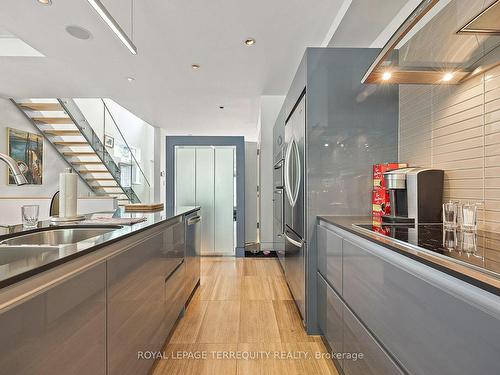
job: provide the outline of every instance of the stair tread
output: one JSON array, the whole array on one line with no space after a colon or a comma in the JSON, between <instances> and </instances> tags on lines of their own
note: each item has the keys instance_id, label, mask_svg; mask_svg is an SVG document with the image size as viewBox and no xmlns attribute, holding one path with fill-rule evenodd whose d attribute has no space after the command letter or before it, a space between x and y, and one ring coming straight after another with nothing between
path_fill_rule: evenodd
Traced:
<instances>
[{"instance_id":1,"label":"stair tread","mask_svg":"<svg viewBox=\"0 0 500 375\"><path fill-rule=\"evenodd\" d=\"M62 111L63 109L60 103L17 103L20 107L32 110L39 111Z\"/></svg>"},{"instance_id":2,"label":"stair tread","mask_svg":"<svg viewBox=\"0 0 500 375\"><path fill-rule=\"evenodd\" d=\"M77 172L82 173L86 173L84 174L91 173L109 173L109 171L107 170L80 170Z\"/></svg>"},{"instance_id":3,"label":"stair tread","mask_svg":"<svg viewBox=\"0 0 500 375\"><path fill-rule=\"evenodd\" d=\"M67 152L63 152L63 155L66 156L86 156L93 155L97 156L98 155L94 152L81 152L73 151L69 151Z\"/></svg>"},{"instance_id":4,"label":"stair tread","mask_svg":"<svg viewBox=\"0 0 500 375\"><path fill-rule=\"evenodd\" d=\"M80 141L54 141L53 143L57 145L89 145L88 142Z\"/></svg>"},{"instance_id":5,"label":"stair tread","mask_svg":"<svg viewBox=\"0 0 500 375\"><path fill-rule=\"evenodd\" d=\"M104 164L100 161L72 161L69 163L76 165L88 165L86 164L93 165L102 165Z\"/></svg>"},{"instance_id":6,"label":"stair tread","mask_svg":"<svg viewBox=\"0 0 500 375\"><path fill-rule=\"evenodd\" d=\"M114 178L85 178L86 181L114 181Z\"/></svg>"},{"instance_id":7,"label":"stair tread","mask_svg":"<svg viewBox=\"0 0 500 375\"><path fill-rule=\"evenodd\" d=\"M32 120L37 122L49 124L73 124L73 121L68 117L33 117Z\"/></svg>"},{"instance_id":8,"label":"stair tread","mask_svg":"<svg viewBox=\"0 0 500 375\"><path fill-rule=\"evenodd\" d=\"M78 130L42 130L45 134L56 135L81 135L80 131Z\"/></svg>"}]
</instances>

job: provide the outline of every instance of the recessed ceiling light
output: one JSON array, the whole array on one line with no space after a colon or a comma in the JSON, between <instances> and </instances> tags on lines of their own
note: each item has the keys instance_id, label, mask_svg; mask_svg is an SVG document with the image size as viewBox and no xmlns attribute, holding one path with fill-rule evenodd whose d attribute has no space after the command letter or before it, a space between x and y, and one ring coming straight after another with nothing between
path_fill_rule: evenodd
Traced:
<instances>
[{"instance_id":1,"label":"recessed ceiling light","mask_svg":"<svg viewBox=\"0 0 500 375\"><path fill-rule=\"evenodd\" d=\"M326 143L325 142L324 147L329 147L329 145L330 144Z\"/></svg>"},{"instance_id":2,"label":"recessed ceiling light","mask_svg":"<svg viewBox=\"0 0 500 375\"><path fill-rule=\"evenodd\" d=\"M393 75L389 72L387 71L383 73L382 78L382 79L386 81L390 79L392 76Z\"/></svg>"},{"instance_id":3,"label":"recessed ceiling light","mask_svg":"<svg viewBox=\"0 0 500 375\"><path fill-rule=\"evenodd\" d=\"M37 0L38 2L39 3L43 5L52 5L52 0Z\"/></svg>"},{"instance_id":4,"label":"recessed ceiling light","mask_svg":"<svg viewBox=\"0 0 500 375\"><path fill-rule=\"evenodd\" d=\"M450 81L453 77L453 73L447 72L449 73L445 73L442 79L442 80L446 82Z\"/></svg>"},{"instance_id":5,"label":"recessed ceiling light","mask_svg":"<svg viewBox=\"0 0 500 375\"><path fill-rule=\"evenodd\" d=\"M72 36L78 39L83 40L87 40L92 38L92 34L88 30L83 28L79 26L70 25L65 28L68 33Z\"/></svg>"},{"instance_id":6,"label":"recessed ceiling light","mask_svg":"<svg viewBox=\"0 0 500 375\"><path fill-rule=\"evenodd\" d=\"M127 80L130 82L132 82L136 79L132 77L131 77L127 77Z\"/></svg>"},{"instance_id":7,"label":"recessed ceiling light","mask_svg":"<svg viewBox=\"0 0 500 375\"><path fill-rule=\"evenodd\" d=\"M255 39L251 38L247 38L244 42L247 46L252 46L256 44L256 43Z\"/></svg>"},{"instance_id":8,"label":"recessed ceiling light","mask_svg":"<svg viewBox=\"0 0 500 375\"><path fill-rule=\"evenodd\" d=\"M193 70L197 70L200 69L201 66L197 64L192 64L191 67Z\"/></svg>"}]
</instances>

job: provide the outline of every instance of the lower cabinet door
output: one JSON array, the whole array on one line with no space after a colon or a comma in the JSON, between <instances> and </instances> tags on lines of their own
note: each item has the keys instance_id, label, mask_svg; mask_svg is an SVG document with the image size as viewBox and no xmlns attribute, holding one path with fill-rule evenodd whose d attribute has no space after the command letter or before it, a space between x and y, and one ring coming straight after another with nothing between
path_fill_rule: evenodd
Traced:
<instances>
[{"instance_id":1,"label":"lower cabinet door","mask_svg":"<svg viewBox=\"0 0 500 375\"><path fill-rule=\"evenodd\" d=\"M168 257L172 246L171 229L160 227L157 234L153 234L137 244L111 258L107 262L108 313L107 324L108 359L108 375L147 375L155 359L138 359L140 352L161 350L168 333L165 326L166 305L165 296L165 279L179 262L173 257Z\"/></svg>"},{"instance_id":2,"label":"lower cabinet door","mask_svg":"<svg viewBox=\"0 0 500 375\"><path fill-rule=\"evenodd\" d=\"M351 359L345 359L343 363L343 367L345 375L404 375L397 364L389 357L385 351L374 339L369 332L365 329L354 315L346 308L344 310L344 352L352 355ZM363 354L363 358L355 360L353 355L358 355Z\"/></svg>"},{"instance_id":3,"label":"lower cabinet door","mask_svg":"<svg viewBox=\"0 0 500 375\"><path fill-rule=\"evenodd\" d=\"M343 330L343 315L344 305L336 293L328 284L324 278L318 272L318 319L320 328L332 351L336 353L343 353L343 341L344 335ZM338 361L342 367L342 361L340 358Z\"/></svg>"},{"instance_id":4,"label":"lower cabinet door","mask_svg":"<svg viewBox=\"0 0 500 375\"><path fill-rule=\"evenodd\" d=\"M342 251L343 243L342 238L328 229L318 224L317 229L318 264L319 271L330 284L331 284L338 294L342 295L343 268L342 263Z\"/></svg>"},{"instance_id":5,"label":"lower cabinet door","mask_svg":"<svg viewBox=\"0 0 500 375\"><path fill-rule=\"evenodd\" d=\"M168 332L172 329L182 310L186 301L185 283L186 277L186 266L184 262L182 262L175 268L165 281L165 299L166 303L165 326L166 331Z\"/></svg>"},{"instance_id":6,"label":"lower cabinet door","mask_svg":"<svg viewBox=\"0 0 500 375\"><path fill-rule=\"evenodd\" d=\"M106 375L106 296L105 292L106 280L106 264L101 263L70 278L40 294L0 314L0 373L16 375L53 375L57 374L72 375Z\"/></svg>"}]
</instances>

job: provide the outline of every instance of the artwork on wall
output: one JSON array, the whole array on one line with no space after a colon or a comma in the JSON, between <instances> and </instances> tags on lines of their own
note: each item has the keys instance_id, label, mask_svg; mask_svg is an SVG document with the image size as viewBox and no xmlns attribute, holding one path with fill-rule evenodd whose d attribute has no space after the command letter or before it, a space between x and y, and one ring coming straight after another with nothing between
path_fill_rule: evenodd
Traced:
<instances>
[{"instance_id":1,"label":"artwork on wall","mask_svg":"<svg viewBox=\"0 0 500 375\"><path fill-rule=\"evenodd\" d=\"M7 138L8 142L7 147L9 156L16 160L20 168L27 180L28 184L37 185L42 185L43 167L43 138L41 135L11 128L7 128ZM9 169L8 172L8 184L15 184L15 181Z\"/></svg>"},{"instance_id":2,"label":"artwork on wall","mask_svg":"<svg viewBox=\"0 0 500 375\"><path fill-rule=\"evenodd\" d=\"M108 135L104 135L104 140L105 146L109 148L113 148L114 146L114 138Z\"/></svg>"}]
</instances>

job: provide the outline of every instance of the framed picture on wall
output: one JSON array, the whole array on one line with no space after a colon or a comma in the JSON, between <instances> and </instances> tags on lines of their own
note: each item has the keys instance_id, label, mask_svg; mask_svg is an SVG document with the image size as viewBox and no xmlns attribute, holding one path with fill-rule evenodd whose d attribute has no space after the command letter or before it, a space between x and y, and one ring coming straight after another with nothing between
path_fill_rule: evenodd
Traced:
<instances>
[{"instance_id":1,"label":"framed picture on wall","mask_svg":"<svg viewBox=\"0 0 500 375\"><path fill-rule=\"evenodd\" d=\"M113 148L114 146L114 138L108 135L104 135L104 140L105 146L109 148Z\"/></svg>"},{"instance_id":2,"label":"framed picture on wall","mask_svg":"<svg viewBox=\"0 0 500 375\"><path fill-rule=\"evenodd\" d=\"M43 138L40 134L30 133L25 131L9 128L7 128L7 152L9 156L16 160L20 168L27 180L28 184L37 185L41 185L43 176ZM10 170L8 168L8 184L15 185L15 182Z\"/></svg>"}]
</instances>

